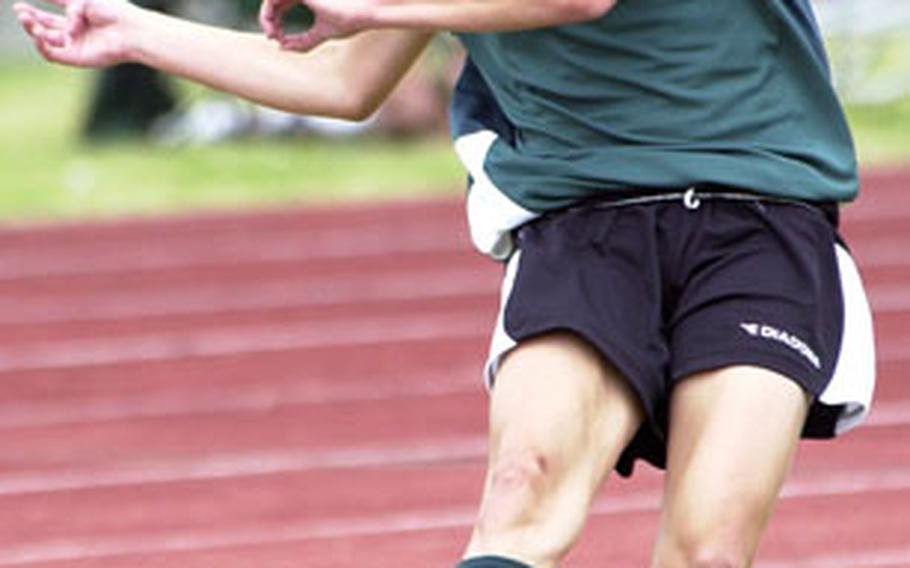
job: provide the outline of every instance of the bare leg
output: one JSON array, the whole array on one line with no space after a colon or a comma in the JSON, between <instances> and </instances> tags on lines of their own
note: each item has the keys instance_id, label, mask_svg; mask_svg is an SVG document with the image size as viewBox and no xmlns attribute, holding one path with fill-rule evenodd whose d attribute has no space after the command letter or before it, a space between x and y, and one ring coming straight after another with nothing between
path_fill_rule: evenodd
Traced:
<instances>
[{"instance_id":1,"label":"bare leg","mask_svg":"<svg viewBox=\"0 0 910 568\"><path fill-rule=\"evenodd\" d=\"M664 509L652 568L744 568L750 566L760 539L791 463L809 405L808 395L791 380L767 370L751 367L733 367L692 377L678 385L672 396L667 480Z\"/></svg>"},{"instance_id":2,"label":"bare leg","mask_svg":"<svg viewBox=\"0 0 910 568\"><path fill-rule=\"evenodd\" d=\"M488 555L504 556L541 568L552 568L569 549L582 528L593 496L640 424L642 415L637 399L628 385L586 342L569 333L555 333L525 342L509 355L500 370L491 399L491 430L489 467L480 515L465 558Z\"/></svg>"}]
</instances>

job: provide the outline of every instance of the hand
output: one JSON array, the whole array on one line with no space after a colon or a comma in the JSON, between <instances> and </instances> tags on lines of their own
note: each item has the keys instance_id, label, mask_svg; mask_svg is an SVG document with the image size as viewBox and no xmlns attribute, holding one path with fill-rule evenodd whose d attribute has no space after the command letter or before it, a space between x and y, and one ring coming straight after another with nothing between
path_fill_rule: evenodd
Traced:
<instances>
[{"instance_id":1,"label":"hand","mask_svg":"<svg viewBox=\"0 0 910 568\"><path fill-rule=\"evenodd\" d=\"M309 51L328 40L344 38L355 34L367 28L373 5L372 0L262 0L260 12L260 24L268 37L279 41L283 48L298 51ZM283 21L286 13L299 4L303 4L313 13L314 23L307 31L298 34L285 35Z\"/></svg>"},{"instance_id":2,"label":"hand","mask_svg":"<svg viewBox=\"0 0 910 568\"><path fill-rule=\"evenodd\" d=\"M52 4L64 9L64 13L60 14L40 9L26 2L18 2L12 7L24 30L32 39L37 49L45 59L57 63L79 67L102 67L127 61L128 51L125 23L129 14L137 9L125 0L46 0Z\"/></svg>"}]
</instances>

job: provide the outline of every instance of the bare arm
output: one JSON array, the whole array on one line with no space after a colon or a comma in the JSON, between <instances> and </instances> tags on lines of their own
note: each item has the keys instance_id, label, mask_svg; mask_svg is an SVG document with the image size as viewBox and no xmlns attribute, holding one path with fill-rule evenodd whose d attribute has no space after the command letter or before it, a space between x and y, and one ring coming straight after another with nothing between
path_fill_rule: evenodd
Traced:
<instances>
[{"instance_id":1,"label":"bare arm","mask_svg":"<svg viewBox=\"0 0 910 568\"><path fill-rule=\"evenodd\" d=\"M430 36L424 33L393 30L374 31L322 46L307 54L283 50L260 34L242 33L197 24L146 11L145 20L135 33L133 60L269 106L301 114L325 115L346 118L364 118L377 108L427 44Z\"/></svg>"},{"instance_id":2,"label":"bare arm","mask_svg":"<svg viewBox=\"0 0 910 568\"><path fill-rule=\"evenodd\" d=\"M570 24L595 19L607 13L619 0L263 0L260 16L262 27L271 38L280 40L285 47L306 51L328 40L347 37L366 30L392 28L431 31L480 32L513 31ZM315 14L315 22L312 28L301 34L285 37L281 23L284 14L297 4L303 4Z\"/></svg>"},{"instance_id":3,"label":"bare arm","mask_svg":"<svg viewBox=\"0 0 910 568\"><path fill-rule=\"evenodd\" d=\"M459 32L487 32L510 31L560 25L595 19L605 14L617 0L398 0L372 0L373 8L368 15L370 28L382 28L389 27L432 30L449 30Z\"/></svg>"},{"instance_id":4,"label":"bare arm","mask_svg":"<svg viewBox=\"0 0 910 568\"><path fill-rule=\"evenodd\" d=\"M357 119L367 116L378 107L429 41L430 35L422 32L393 30L373 31L327 45L306 54L287 51L262 36L198 24L139 8L119 0L53 0L70 12L67 16L58 16L23 3L15 5L17 16L45 58L58 63L86 67L99 67L121 62L138 62L268 106L298 113Z\"/></svg>"}]
</instances>

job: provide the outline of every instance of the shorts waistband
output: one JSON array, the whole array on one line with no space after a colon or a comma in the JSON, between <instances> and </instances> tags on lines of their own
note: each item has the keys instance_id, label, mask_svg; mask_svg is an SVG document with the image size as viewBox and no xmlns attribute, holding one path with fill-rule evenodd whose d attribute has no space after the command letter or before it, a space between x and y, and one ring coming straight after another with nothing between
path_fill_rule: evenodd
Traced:
<instances>
[{"instance_id":1,"label":"shorts waistband","mask_svg":"<svg viewBox=\"0 0 910 568\"><path fill-rule=\"evenodd\" d=\"M833 226L837 227L839 223L839 209L837 204L833 202L810 202L801 200L747 192L718 190L707 188L691 187L684 190L658 193L618 197L614 199L600 199L587 202L578 208L586 208L607 209L679 201L688 209L697 210L704 201L727 201L798 206L822 213Z\"/></svg>"}]
</instances>

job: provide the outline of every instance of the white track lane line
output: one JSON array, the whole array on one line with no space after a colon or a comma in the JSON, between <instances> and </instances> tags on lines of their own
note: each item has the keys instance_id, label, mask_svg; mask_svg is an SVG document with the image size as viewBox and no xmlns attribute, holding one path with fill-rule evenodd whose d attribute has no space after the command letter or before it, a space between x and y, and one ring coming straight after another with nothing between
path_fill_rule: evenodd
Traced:
<instances>
[{"instance_id":1,"label":"white track lane line","mask_svg":"<svg viewBox=\"0 0 910 568\"><path fill-rule=\"evenodd\" d=\"M392 376L371 376L367 382L351 383L326 377L288 378L275 383L237 386L229 385L200 388L168 388L162 392L128 393L119 395L91 396L60 400L30 402L9 397L0 404L0 430L68 425L79 425L135 419L245 413L264 413L278 409L357 402L417 399L484 392L480 365L453 368L443 372L436 370L418 370Z\"/></svg>"},{"instance_id":2,"label":"white track lane line","mask_svg":"<svg viewBox=\"0 0 910 568\"><path fill-rule=\"evenodd\" d=\"M244 546L258 546L318 540L390 535L442 529L463 529L471 525L476 514L472 507L449 508L340 519L328 519L312 522L238 528L227 530L188 530L115 537L90 537L51 540L4 548L0 553L0 566L20 566L44 562L84 560L181 552L188 553ZM817 478L811 483L796 483L785 486L783 499L846 495L874 491L910 491L910 470L851 472ZM616 496L596 501L592 509L592 516L604 516L657 510L660 502L659 491L649 491ZM775 564L774 568L798 564Z\"/></svg>"},{"instance_id":3,"label":"white track lane line","mask_svg":"<svg viewBox=\"0 0 910 568\"><path fill-rule=\"evenodd\" d=\"M56 341L0 346L0 374L36 370L71 369L103 365L139 363L317 348L352 347L381 344L467 339L486 340L492 324L483 318L468 313L438 310L432 313L365 318L357 317L319 322L248 326L168 332L134 336ZM878 362L885 363L910 361L910 351L906 350L907 340L892 337L878 350Z\"/></svg>"},{"instance_id":4,"label":"white track lane line","mask_svg":"<svg viewBox=\"0 0 910 568\"><path fill-rule=\"evenodd\" d=\"M898 268L910 266L910 259L907 254L907 249L905 241L906 237L899 236L884 242L877 239L864 239L855 244L855 256L861 275L867 270L881 268Z\"/></svg>"},{"instance_id":5,"label":"white track lane line","mask_svg":"<svg viewBox=\"0 0 910 568\"><path fill-rule=\"evenodd\" d=\"M872 284L866 283L867 291L874 314L900 314L910 312L910 290L908 292L907 281L891 284ZM906 267L910 272L910 262Z\"/></svg>"},{"instance_id":6,"label":"white track lane line","mask_svg":"<svg viewBox=\"0 0 910 568\"><path fill-rule=\"evenodd\" d=\"M218 233L145 241L126 247L120 242L96 242L85 244L68 245L65 241L36 250L30 248L5 251L0 261L0 281L13 281L34 278L89 275L93 276L191 268L208 268L283 262L297 262L390 256L400 254L457 252L469 252L470 244L461 227L426 224L417 221L397 227L324 229L312 234L300 233L291 230ZM906 266L908 262L903 244L898 238L860 239L859 267Z\"/></svg>"},{"instance_id":7,"label":"white track lane line","mask_svg":"<svg viewBox=\"0 0 910 568\"><path fill-rule=\"evenodd\" d=\"M148 418L179 417L236 413L262 413L284 408L369 401L387 401L451 396L482 392L480 366L467 365L444 372L437 370L423 370L393 377L372 377L368 383L349 383L325 377L284 378L273 384L233 385L184 389L169 387L162 392L133 393L34 401L13 398L0 403L0 431L24 428L37 428L67 425L80 425ZM890 427L910 425L910 400L879 400L874 402L872 412L862 427Z\"/></svg>"},{"instance_id":8,"label":"white track lane line","mask_svg":"<svg viewBox=\"0 0 910 568\"><path fill-rule=\"evenodd\" d=\"M0 325L50 324L121 321L137 318L207 315L265 310L289 309L473 296L496 297L499 284L497 270L480 271L475 267L466 265L460 268L440 268L370 275L366 278L339 278L301 277L257 280L237 285L230 282L166 287L154 290L102 290L97 292L67 295L65 299L55 295L34 298L0 297ZM871 286L867 290L876 314L910 314L910 297L904 284Z\"/></svg>"},{"instance_id":9,"label":"white track lane line","mask_svg":"<svg viewBox=\"0 0 910 568\"><path fill-rule=\"evenodd\" d=\"M874 400L872 404L872 409L867 421L863 423L862 427L881 427L902 426L910 424L910 400Z\"/></svg>"},{"instance_id":10,"label":"white track lane line","mask_svg":"<svg viewBox=\"0 0 910 568\"><path fill-rule=\"evenodd\" d=\"M842 226L847 228L849 234L849 228L852 224L867 223L879 223L883 221L910 220L910 203L904 194L906 189L902 186L899 191L882 192L878 194L868 193L865 197L861 197L859 202L854 205L848 205L843 210ZM872 191L876 190L875 186L868 186ZM884 202L887 206L881 206Z\"/></svg>"},{"instance_id":11,"label":"white track lane line","mask_svg":"<svg viewBox=\"0 0 910 568\"><path fill-rule=\"evenodd\" d=\"M410 465L437 465L472 460L481 461L486 451L487 442L484 435L445 440L427 440L406 445L395 445L348 449L280 451L259 450L170 459L116 462L79 468L56 469L42 473L33 472L0 474L0 496L15 496L181 482L218 480L323 470L337 470Z\"/></svg>"},{"instance_id":12,"label":"white track lane line","mask_svg":"<svg viewBox=\"0 0 910 568\"><path fill-rule=\"evenodd\" d=\"M86 244L67 245L65 241L37 250L28 249L4 251L0 261L0 281L13 281L31 278L90 275L94 276L132 272L255 265L260 264L377 257L390 257L400 254L470 251L469 240L453 227L449 229L417 220L412 223L372 230L368 227L327 229L314 233L285 231L221 234L217 233L141 242L128 247L119 242L97 242Z\"/></svg>"},{"instance_id":13,"label":"white track lane line","mask_svg":"<svg viewBox=\"0 0 910 568\"><path fill-rule=\"evenodd\" d=\"M389 272L361 278L328 278L316 276L278 279L264 279L238 284L229 281L210 284L190 284L179 287L163 287L153 290L105 290L88 294L68 293L64 299L58 295L35 298L0 297L0 325L67 323L128 320L136 318L184 316L191 315L360 304L484 295L495 297L498 289L498 279L495 269L491 272L478 271L476 267L465 266L461 268L439 268Z\"/></svg>"},{"instance_id":14,"label":"white track lane line","mask_svg":"<svg viewBox=\"0 0 910 568\"><path fill-rule=\"evenodd\" d=\"M406 463L442 465L466 459L483 461L486 447L484 439L477 437L469 437L442 442L424 442L403 446L396 445L321 451L302 451L286 450L260 451L254 450L166 459L103 463L86 466L70 466L65 470L34 472L0 473L0 496L131 486L146 484L240 478L255 475L270 475L326 469L347 469L367 466L386 466ZM871 426L889 426L910 424L909 404L904 401L895 404L892 411L888 403L881 403L875 412L886 417L877 424L875 419L870 419ZM901 488L907 479L902 472L895 483ZM814 486L797 489L800 494L811 492ZM884 472L876 481L882 483L888 479ZM450 385L452 389L460 392L460 386ZM265 397L266 404L272 397Z\"/></svg>"},{"instance_id":15,"label":"white track lane line","mask_svg":"<svg viewBox=\"0 0 910 568\"><path fill-rule=\"evenodd\" d=\"M770 560L766 562L759 562L755 568L867 568L906 567L910 566L910 547L898 548L878 549L848 552L839 554L831 553L800 560Z\"/></svg>"},{"instance_id":16,"label":"white track lane line","mask_svg":"<svg viewBox=\"0 0 910 568\"><path fill-rule=\"evenodd\" d=\"M128 337L98 338L4 346L0 346L0 373L36 370L70 369L102 365L174 360L316 348L351 347L380 344L486 338L492 323L462 310L411 315L407 314L382 317L356 317L320 322L279 324L152 334Z\"/></svg>"}]
</instances>

